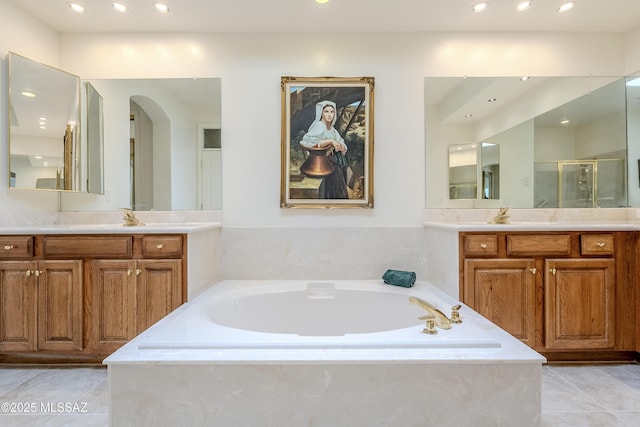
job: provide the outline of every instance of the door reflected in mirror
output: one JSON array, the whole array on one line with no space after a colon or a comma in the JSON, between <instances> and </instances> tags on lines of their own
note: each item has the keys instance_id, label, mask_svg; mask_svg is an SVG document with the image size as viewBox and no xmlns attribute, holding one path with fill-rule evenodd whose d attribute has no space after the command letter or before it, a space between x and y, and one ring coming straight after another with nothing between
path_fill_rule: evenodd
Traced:
<instances>
[{"instance_id":1,"label":"door reflected in mirror","mask_svg":"<svg viewBox=\"0 0 640 427\"><path fill-rule=\"evenodd\" d=\"M477 199L477 144L456 144L449 146L449 199Z\"/></svg>"},{"instance_id":2,"label":"door reflected in mirror","mask_svg":"<svg viewBox=\"0 0 640 427\"><path fill-rule=\"evenodd\" d=\"M86 92L86 159L87 183L87 192L95 194L104 194L103 178L104 134L103 98L91 84L85 82Z\"/></svg>"},{"instance_id":3,"label":"door reflected in mirror","mask_svg":"<svg viewBox=\"0 0 640 427\"><path fill-rule=\"evenodd\" d=\"M482 199L500 199L500 148L498 144L487 142L482 142L481 145L480 155L482 167Z\"/></svg>"}]
</instances>

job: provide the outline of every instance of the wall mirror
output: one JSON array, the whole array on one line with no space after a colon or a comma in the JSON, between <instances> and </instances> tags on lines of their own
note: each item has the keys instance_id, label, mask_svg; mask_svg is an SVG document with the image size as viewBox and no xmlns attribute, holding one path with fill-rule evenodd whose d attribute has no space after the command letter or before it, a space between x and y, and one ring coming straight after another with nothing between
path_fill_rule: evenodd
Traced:
<instances>
[{"instance_id":1,"label":"wall mirror","mask_svg":"<svg viewBox=\"0 0 640 427\"><path fill-rule=\"evenodd\" d=\"M80 162L82 152L79 131L80 115L80 81L79 77L10 52L8 56L9 84L9 119L10 123L9 140L9 184L11 188L74 191L81 191L82 173Z\"/></svg>"},{"instance_id":2,"label":"wall mirror","mask_svg":"<svg viewBox=\"0 0 640 427\"><path fill-rule=\"evenodd\" d=\"M636 79L620 77L568 77L530 78L506 77L490 78L425 78L427 177L427 208L466 207L490 207L507 206L515 208L623 207L640 206L637 161L640 149L634 148L640 144L639 86L634 86ZM479 147L476 197L453 202L451 186L441 186L450 170L451 146Z\"/></svg>"},{"instance_id":3,"label":"wall mirror","mask_svg":"<svg viewBox=\"0 0 640 427\"><path fill-rule=\"evenodd\" d=\"M62 211L102 211L128 207L138 210L158 210L163 211L180 210L221 209L221 159L222 147L220 123L220 78L165 78L159 79L92 79L85 81L101 95L104 133L104 197L92 199L66 196L62 198Z\"/></svg>"}]
</instances>

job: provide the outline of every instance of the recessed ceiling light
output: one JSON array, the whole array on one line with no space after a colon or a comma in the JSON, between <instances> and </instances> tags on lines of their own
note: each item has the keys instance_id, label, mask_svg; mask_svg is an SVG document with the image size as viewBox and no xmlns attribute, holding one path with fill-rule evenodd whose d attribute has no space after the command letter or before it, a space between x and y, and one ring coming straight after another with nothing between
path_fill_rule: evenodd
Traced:
<instances>
[{"instance_id":1,"label":"recessed ceiling light","mask_svg":"<svg viewBox=\"0 0 640 427\"><path fill-rule=\"evenodd\" d=\"M492 98L488 99L488 102L492 103L493 102L497 101L497 99L495 98Z\"/></svg>"},{"instance_id":2,"label":"recessed ceiling light","mask_svg":"<svg viewBox=\"0 0 640 427\"><path fill-rule=\"evenodd\" d=\"M517 6L517 10L520 11L524 11L530 8L533 4L533 2L531 1L521 1Z\"/></svg>"},{"instance_id":3,"label":"recessed ceiling light","mask_svg":"<svg viewBox=\"0 0 640 427\"><path fill-rule=\"evenodd\" d=\"M574 1L570 1L560 5L558 12L562 13L570 10L575 6L575 2Z\"/></svg>"},{"instance_id":4,"label":"recessed ceiling light","mask_svg":"<svg viewBox=\"0 0 640 427\"><path fill-rule=\"evenodd\" d=\"M472 11L475 12L481 12L485 10L488 6L489 3L487 2L481 2L474 4L472 7Z\"/></svg>"},{"instance_id":5,"label":"recessed ceiling light","mask_svg":"<svg viewBox=\"0 0 640 427\"><path fill-rule=\"evenodd\" d=\"M22 91L21 94L26 97L29 98L33 98L37 96L36 93L35 93L31 91Z\"/></svg>"},{"instance_id":6,"label":"recessed ceiling light","mask_svg":"<svg viewBox=\"0 0 640 427\"><path fill-rule=\"evenodd\" d=\"M112 6L117 12L124 13L126 13L128 10L127 6L123 3L118 2L114 2L113 1Z\"/></svg>"},{"instance_id":7,"label":"recessed ceiling light","mask_svg":"<svg viewBox=\"0 0 640 427\"><path fill-rule=\"evenodd\" d=\"M71 11L78 13L84 13L85 9L83 6L77 3L68 2L67 5Z\"/></svg>"},{"instance_id":8,"label":"recessed ceiling light","mask_svg":"<svg viewBox=\"0 0 640 427\"><path fill-rule=\"evenodd\" d=\"M467 118L471 118L472 116L472 114L467 114L463 117Z\"/></svg>"},{"instance_id":9,"label":"recessed ceiling light","mask_svg":"<svg viewBox=\"0 0 640 427\"><path fill-rule=\"evenodd\" d=\"M155 5L156 10L161 13L169 13L169 7L168 5L164 3L156 2Z\"/></svg>"},{"instance_id":10,"label":"recessed ceiling light","mask_svg":"<svg viewBox=\"0 0 640 427\"><path fill-rule=\"evenodd\" d=\"M519 79L522 81L526 81L529 80L530 77L528 76L523 76Z\"/></svg>"},{"instance_id":11,"label":"recessed ceiling light","mask_svg":"<svg viewBox=\"0 0 640 427\"><path fill-rule=\"evenodd\" d=\"M565 125L569 124L571 122L567 119L563 120L560 123L560 124Z\"/></svg>"},{"instance_id":12,"label":"recessed ceiling light","mask_svg":"<svg viewBox=\"0 0 640 427\"><path fill-rule=\"evenodd\" d=\"M331 0L315 0L317 3L322 4L328 3Z\"/></svg>"}]
</instances>

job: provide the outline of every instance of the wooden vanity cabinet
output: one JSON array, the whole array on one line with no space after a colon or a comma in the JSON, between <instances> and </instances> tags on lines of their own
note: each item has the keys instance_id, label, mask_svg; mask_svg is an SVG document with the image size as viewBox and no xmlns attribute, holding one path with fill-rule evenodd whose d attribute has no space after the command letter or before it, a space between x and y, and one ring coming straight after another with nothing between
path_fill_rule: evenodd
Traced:
<instances>
[{"instance_id":1,"label":"wooden vanity cabinet","mask_svg":"<svg viewBox=\"0 0 640 427\"><path fill-rule=\"evenodd\" d=\"M169 313L183 302L181 284L182 269L181 260L177 259L164 260L160 259L141 259L139 260L93 260L92 265L93 302L92 325L93 330L91 348L98 353L111 353Z\"/></svg>"},{"instance_id":2,"label":"wooden vanity cabinet","mask_svg":"<svg viewBox=\"0 0 640 427\"><path fill-rule=\"evenodd\" d=\"M102 359L184 302L186 283L186 235L35 235L31 236L0 236L0 362L96 362Z\"/></svg>"},{"instance_id":3,"label":"wooden vanity cabinet","mask_svg":"<svg viewBox=\"0 0 640 427\"><path fill-rule=\"evenodd\" d=\"M630 233L619 232L603 233L581 232L512 232L478 233L460 232L460 297L463 302L551 360L556 359L603 359L629 356L610 352L627 352L633 350L633 308L630 304L633 288L630 284L629 264L630 256L624 249L630 242Z\"/></svg>"},{"instance_id":4,"label":"wooden vanity cabinet","mask_svg":"<svg viewBox=\"0 0 640 427\"><path fill-rule=\"evenodd\" d=\"M82 275L82 260L35 260L32 236L0 237L0 292L0 351L74 351L82 349L83 330ZM25 260L15 260L15 258L25 258Z\"/></svg>"},{"instance_id":5,"label":"wooden vanity cabinet","mask_svg":"<svg viewBox=\"0 0 640 427\"><path fill-rule=\"evenodd\" d=\"M91 305L93 309L91 315L89 347L96 353L108 354L114 351L179 306L183 301L183 285L184 237L179 235L148 235L133 237L133 253L131 259L96 259L91 262Z\"/></svg>"}]
</instances>

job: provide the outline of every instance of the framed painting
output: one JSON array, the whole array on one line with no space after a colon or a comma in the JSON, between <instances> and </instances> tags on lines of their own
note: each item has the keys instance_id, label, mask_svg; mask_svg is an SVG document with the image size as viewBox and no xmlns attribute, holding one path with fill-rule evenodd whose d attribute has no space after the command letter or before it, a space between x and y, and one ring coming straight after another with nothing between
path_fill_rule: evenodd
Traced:
<instances>
[{"instance_id":1,"label":"framed painting","mask_svg":"<svg viewBox=\"0 0 640 427\"><path fill-rule=\"evenodd\" d=\"M281 148L281 207L328 208L345 208L350 207L373 208L373 135L374 77L341 78L337 77L308 78L302 77L281 77L282 103Z\"/></svg>"}]
</instances>

